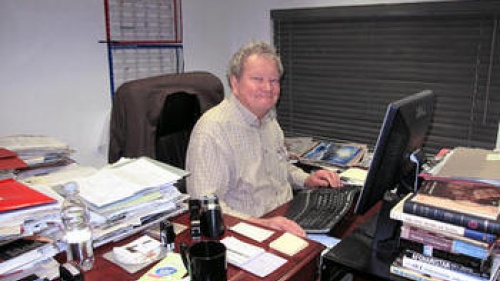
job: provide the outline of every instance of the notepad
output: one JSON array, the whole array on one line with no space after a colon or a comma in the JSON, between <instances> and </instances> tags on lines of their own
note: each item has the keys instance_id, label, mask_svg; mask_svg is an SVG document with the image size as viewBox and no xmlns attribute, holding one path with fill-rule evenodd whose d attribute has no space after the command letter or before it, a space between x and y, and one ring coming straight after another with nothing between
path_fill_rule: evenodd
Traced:
<instances>
[{"instance_id":1,"label":"notepad","mask_svg":"<svg viewBox=\"0 0 500 281\"><path fill-rule=\"evenodd\" d=\"M287 232L282 235L278 238L269 244L271 248L288 255L292 256L299 252L308 246L308 242L301 238Z\"/></svg>"},{"instance_id":2,"label":"notepad","mask_svg":"<svg viewBox=\"0 0 500 281\"><path fill-rule=\"evenodd\" d=\"M240 222L232 227L231 226L231 230L254 240L258 242L262 242L264 241L274 234L274 231L269 230L259 227L244 222Z\"/></svg>"}]
</instances>

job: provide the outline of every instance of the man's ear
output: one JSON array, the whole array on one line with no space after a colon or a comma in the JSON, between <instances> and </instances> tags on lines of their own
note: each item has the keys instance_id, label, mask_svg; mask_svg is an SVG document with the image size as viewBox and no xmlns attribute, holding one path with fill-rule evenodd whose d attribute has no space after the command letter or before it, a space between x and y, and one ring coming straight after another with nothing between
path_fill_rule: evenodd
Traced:
<instances>
[{"instance_id":1,"label":"man's ear","mask_svg":"<svg viewBox=\"0 0 500 281\"><path fill-rule=\"evenodd\" d=\"M233 94L238 95L239 82L237 77L235 75L231 75L229 81L230 79L230 86L233 93Z\"/></svg>"}]
</instances>

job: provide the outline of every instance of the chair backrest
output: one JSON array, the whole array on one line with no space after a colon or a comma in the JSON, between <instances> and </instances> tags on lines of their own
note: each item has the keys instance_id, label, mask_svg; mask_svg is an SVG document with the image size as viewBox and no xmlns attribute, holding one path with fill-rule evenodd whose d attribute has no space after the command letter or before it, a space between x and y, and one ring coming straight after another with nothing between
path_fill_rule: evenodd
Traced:
<instances>
[{"instance_id":1,"label":"chair backrest","mask_svg":"<svg viewBox=\"0 0 500 281\"><path fill-rule=\"evenodd\" d=\"M177 95L171 100L165 101L168 97L177 93L188 93L188 97L178 98L187 100L196 98L199 103L201 114L224 99L224 90L223 85L219 78L209 72L199 71L175 74L168 74L140 79L127 82L120 86L114 96L110 124L110 134L108 156L108 162L113 163L124 157L132 158L144 156L152 158L165 157L163 152L157 153L156 148L160 146L157 142L158 137L162 138L168 136L170 131L175 131L177 127L185 128L185 124L177 120L182 119L175 116L184 112L193 112L192 101L181 102L179 106L176 101ZM181 162L174 163L169 160L164 161L176 165Z\"/></svg>"},{"instance_id":2,"label":"chair backrest","mask_svg":"<svg viewBox=\"0 0 500 281\"><path fill-rule=\"evenodd\" d=\"M156 136L156 159L163 162L182 169L185 169L185 156L191 131L201 114L200 103L196 95L185 93L187 92L178 92L168 96L165 100L158 122Z\"/></svg>"}]
</instances>

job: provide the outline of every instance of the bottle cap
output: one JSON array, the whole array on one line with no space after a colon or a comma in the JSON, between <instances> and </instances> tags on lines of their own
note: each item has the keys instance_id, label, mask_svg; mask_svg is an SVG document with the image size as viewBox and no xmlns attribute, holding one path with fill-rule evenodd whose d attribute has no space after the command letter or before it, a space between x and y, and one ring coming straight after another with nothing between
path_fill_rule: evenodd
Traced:
<instances>
[{"instance_id":1,"label":"bottle cap","mask_svg":"<svg viewBox=\"0 0 500 281\"><path fill-rule=\"evenodd\" d=\"M77 192L78 192L78 184L77 186L76 182L69 182L63 185L63 190L68 194L73 194Z\"/></svg>"}]
</instances>

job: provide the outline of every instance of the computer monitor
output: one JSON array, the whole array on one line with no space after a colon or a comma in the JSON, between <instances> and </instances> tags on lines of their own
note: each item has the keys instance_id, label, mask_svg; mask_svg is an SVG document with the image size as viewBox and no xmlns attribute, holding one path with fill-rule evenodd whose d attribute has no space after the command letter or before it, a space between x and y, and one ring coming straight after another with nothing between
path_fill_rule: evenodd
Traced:
<instances>
[{"instance_id":1,"label":"computer monitor","mask_svg":"<svg viewBox=\"0 0 500 281\"><path fill-rule=\"evenodd\" d=\"M407 193L413 186L415 178L415 167L416 163L411 158L422 149L429 129L432 122L434 110L435 96L433 92L429 90L425 90L389 104L384 119L373 154L365 182L358 199L355 209L355 213L359 214L363 214L383 198L386 192L392 190L399 192Z\"/></svg>"},{"instance_id":2,"label":"computer monitor","mask_svg":"<svg viewBox=\"0 0 500 281\"><path fill-rule=\"evenodd\" d=\"M423 161L423 147L434 115L435 94L429 90L425 90L389 104L386 113L373 154L365 183L360 193L354 210L355 214L364 214L380 201L383 203L376 220L372 220L373 223L368 225L364 234L372 238L374 252L392 255L396 251L399 234L399 224L389 218L390 209L407 193L417 188L418 171Z\"/></svg>"}]
</instances>

